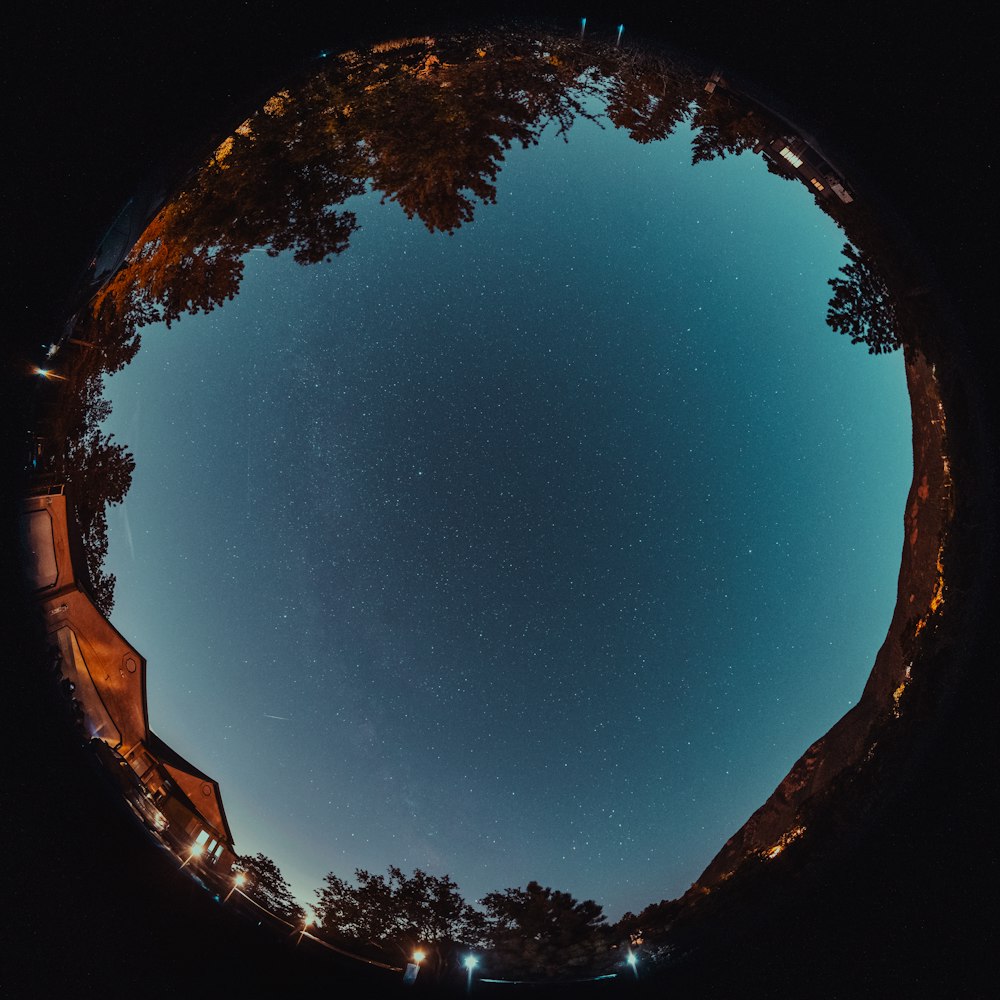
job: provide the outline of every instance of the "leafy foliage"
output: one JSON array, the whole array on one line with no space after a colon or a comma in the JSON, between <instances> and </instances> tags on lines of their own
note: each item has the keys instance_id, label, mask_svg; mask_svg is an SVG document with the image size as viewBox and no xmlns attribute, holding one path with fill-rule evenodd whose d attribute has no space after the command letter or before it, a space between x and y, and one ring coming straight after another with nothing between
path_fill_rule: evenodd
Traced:
<instances>
[{"instance_id":1,"label":"leafy foliage","mask_svg":"<svg viewBox=\"0 0 1000 1000\"><path fill-rule=\"evenodd\" d=\"M407 960L418 947L428 953L428 964L439 972L455 966L461 949L479 947L489 949L488 964L497 973L542 979L564 977L573 973L586 974L611 967L619 959L614 932L606 923L601 906L591 900L580 902L568 894L530 882L525 889L511 888L484 896L481 909L464 902L456 883L446 875L437 877L416 868L411 877L392 865L385 876L358 869L353 884L330 872L317 892L321 926L326 935L361 944L392 948Z\"/></svg>"},{"instance_id":2,"label":"leafy foliage","mask_svg":"<svg viewBox=\"0 0 1000 1000\"><path fill-rule=\"evenodd\" d=\"M900 343L895 305L892 296L869 256L848 244L844 245L843 252L849 262L840 269L844 277L835 277L828 282L835 292L828 306L827 323L836 332L849 335L852 343L865 343L870 354L888 353L897 349Z\"/></svg>"},{"instance_id":3,"label":"leafy foliage","mask_svg":"<svg viewBox=\"0 0 1000 1000\"><path fill-rule=\"evenodd\" d=\"M569 973L589 973L609 967L617 958L601 906L592 900L579 902L568 893L554 890L532 881L524 889L514 888L488 894L482 901L490 922L489 941L494 960L506 973L538 978L564 977Z\"/></svg>"},{"instance_id":4,"label":"leafy foliage","mask_svg":"<svg viewBox=\"0 0 1000 1000\"><path fill-rule=\"evenodd\" d=\"M124 446L115 442L113 436L102 433L98 425L110 408L106 401L98 399L85 412L78 433L69 439L61 462L79 527L95 606L105 615L110 615L114 605L115 576L103 569L108 547L106 510L108 506L121 503L130 488L135 465L134 457Z\"/></svg>"},{"instance_id":5,"label":"leafy foliage","mask_svg":"<svg viewBox=\"0 0 1000 1000\"><path fill-rule=\"evenodd\" d=\"M266 855L259 853L254 856L238 856L233 870L247 875L246 885L243 891L254 900L266 909L292 923L299 923L305 919L305 911L292 895L290 887L277 865Z\"/></svg>"},{"instance_id":6,"label":"leafy foliage","mask_svg":"<svg viewBox=\"0 0 1000 1000\"><path fill-rule=\"evenodd\" d=\"M334 936L396 949L403 957L409 957L418 946L430 952L433 964L441 968L452 953L461 946L472 946L482 942L485 929L483 915L466 902L459 892L457 883L448 876L433 876L418 868L408 877L399 867L389 866L388 877L359 869L355 873L355 886L331 872L325 877L323 889L317 890L319 900L316 908L323 930Z\"/></svg>"},{"instance_id":7,"label":"leafy foliage","mask_svg":"<svg viewBox=\"0 0 1000 1000\"><path fill-rule=\"evenodd\" d=\"M723 159L728 155L737 155L753 148L764 135L764 124L759 115L728 93L717 91L709 97L701 92L692 120L692 126L696 130L692 141L693 163L706 162L717 158Z\"/></svg>"},{"instance_id":8,"label":"leafy foliage","mask_svg":"<svg viewBox=\"0 0 1000 1000\"><path fill-rule=\"evenodd\" d=\"M677 126L690 117L692 101L696 93L695 83L688 78L668 71L657 62L631 62L611 76L605 95L606 114L615 127L627 130L630 138L641 144L663 140L672 135Z\"/></svg>"}]
</instances>

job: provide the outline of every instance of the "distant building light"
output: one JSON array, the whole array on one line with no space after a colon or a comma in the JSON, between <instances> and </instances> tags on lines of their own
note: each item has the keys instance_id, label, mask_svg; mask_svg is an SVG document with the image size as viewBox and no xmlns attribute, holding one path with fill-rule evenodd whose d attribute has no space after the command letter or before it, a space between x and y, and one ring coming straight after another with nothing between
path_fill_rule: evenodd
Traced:
<instances>
[{"instance_id":1,"label":"distant building light","mask_svg":"<svg viewBox=\"0 0 1000 1000\"><path fill-rule=\"evenodd\" d=\"M795 167L798 168L802 166L803 160L790 150L789 146L784 146L778 153Z\"/></svg>"},{"instance_id":2,"label":"distant building light","mask_svg":"<svg viewBox=\"0 0 1000 1000\"><path fill-rule=\"evenodd\" d=\"M763 851L763 857L767 860L771 860L779 856L790 843L802 836L805 832L806 828L803 826L797 826L787 831L781 836L777 842L768 849Z\"/></svg>"}]
</instances>

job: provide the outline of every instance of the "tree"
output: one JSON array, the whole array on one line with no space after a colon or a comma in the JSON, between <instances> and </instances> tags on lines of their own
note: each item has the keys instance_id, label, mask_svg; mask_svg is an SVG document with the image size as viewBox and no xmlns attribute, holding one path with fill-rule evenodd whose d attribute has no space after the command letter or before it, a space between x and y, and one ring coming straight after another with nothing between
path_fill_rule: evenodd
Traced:
<instances>
[{"instance_id":1,"label":"tree","mask_svg":"<svg viewBox=\"0 0 1000 1000\"><path fill-rule=\"evenodd\" d=\"M440 971L448 965L448 959L461 945L470 946L482 943L485 926L483 915L463 899L456 884L448 875L433 876L418 868L408 877L399 867L389 866L387 878L358 868L355 872L356 887L332 872L325 877L323 888L316 891L319 901L316 907L322 929L328 934L363 944L371 943L396 949L407 960L419 946L428 954L430 967Z\"/></svg>"},{"instance_id":2,"label":"tree","mask_svg":"<svg viewBox=\"0 0 1000 1000\"><path fill-rule=\"evenodd\" d=\"M547 123L554 122L562 135L578 116L591 117L577 97L582 85L572 67L542 51L531 38L514 30L476 41L452 39L430 52L428 40L401 45L390 58L381 46L366 57L353 56L343 88L350 111L336 125L362 156L357 168L371 178L372 187L400 206L409 218L419 217L430 231L452 232L473 219L477 205L496 201L496 180L506 153L515 143L524 148L536 143Z\"/></svg>"},{"instance_id":3,"label":"tree","mask_svg":"<svg viewBox=\"0 0 1000 1000\"><path fill-rule=\"evenodd\" d=\"M579 902L568 893L555 891L532 880L525 889L513 888L488 894L482 901L490 924L489 945L504 973L542 978L564 976L569 972L595 972L614 964L617 958L601 906L592 900Z\"/></svg>"},{"instance_id":4,"label":"tree","mask_svg":"<svg viewBox=\"0 0 1000 1000\"><path fill-rule=\"evenodd\" d=\"M114 442L114 435L102 433L98 427L90 427L81 439L71 443L66 456L67 480L73 484L76 509L96 510L99 506L121 503L130 487L135 465L134 456L122 445Z\"/></svg>"},{"instance_id":5,"label":"tree","mask_svg":"<svg viewBox=\"0 0 1000 1000\"><path fill-rule=\"evenodd\" d=\"M690 107L697 94L696 86L691 79L671 71L658 60L646 59L624 64L617 73L609 74L607 92L605 98L607 116L617 128L624 128L632 139L641 144L662 140L670 136L680 123L690 118Z\"/></svg>"},{"instance_id":6,"label":"tree","mask_svg":"<svg viewBox=\"0 0 1000 1000\"><path fill-rule=\"evenodd\" d=\"M716 90L711 96L700 92L691 125L696 131L692 141L692 160L694 164L741 153L751 149L768 134L765 124L760 115L744 101L727 91Z\"/></svg>"},{"instance_id":7,"label":"tree","mask_svg":"<svg viewBox=\"0 0 1000 1000\"><path fill-rule=\"evenodd\" d=\"M109 505L121 503L130 487L135 466L134 456L124 446L114 442L113 435L104 434L94 422L106 410L98 402L91 413L84 418L84 428L80 436L68 441L63 459L63 468L80 531L94 603L103 614L110 615L114 604L115 575L104 572L103 566L108 550L106 510Z\"/></svg>"},{"instance_id":8,"label":"tree","mask_svg":"<svg viewBox=\"0 0 1000 1000\"><path fill-rule=\"evenodd\" d=\"M95 511L85 513L85 521L78 516L81 534L81 541L85 552L87 574L89 579L91 595L94 605L106 617L110 617L114 607L115 597L116 575L105 571L104 564L108 550L106 508L102 506Z\"/></svg>"},{"instance_id":9,"label":"tree","mask_svg":"<svg viewBox=\"0 0 1000 1000\"><path fill-rule=\"evenodd\" d=\"M289 885L276 864L265 855L259 853L254 856L239 856L233 870L243 873L247 878L245 893L264 908L291 923L300 924L305 918L305 910L294 898Z\"/></svg>"},{"instance_id":10,"label":"tree","mask_svg":"<svg viewBox=\"0 0 1000 1000\"><path fill-rule=\"evenodd\" d=\"M866 343L870 354L888 353L897 349L900 343L895 305L889 290L868 254L857 250L847 242L842 250L849 262L839 269L844 276L828 280L835 293L828 305L827 323L836 332L849 335L852 343Z\"/></svg>"}]
</instances>

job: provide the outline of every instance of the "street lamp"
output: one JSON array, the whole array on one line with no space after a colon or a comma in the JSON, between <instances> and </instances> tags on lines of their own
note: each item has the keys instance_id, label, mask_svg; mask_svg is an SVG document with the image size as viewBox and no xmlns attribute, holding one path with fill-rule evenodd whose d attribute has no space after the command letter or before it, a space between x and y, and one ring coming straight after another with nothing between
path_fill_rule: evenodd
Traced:
<instances>
[{"instance_id":1,"label":"street lamp","mask_svg":"<svg viewBox=\"0 0 1000 1000\"><path fill-rule=\"evenodd\" d=\"M421 949L417 949L412 953L412 958L404 971L403 982L407 985L412 985L416 980L420 970L420 964L426 957L426 953Z\"/></svg>"},{"instance_id":2,"label":"street lamp","mask_svg":"<svg viewBox=\"0 0 1000 1000\"><path fill-rule=\"evenodd\" d=\"M478 958L473 955L468 955L464 960L464 965L467 971L467 993L471 991L472 976L474 968L478 965Z\"/></svg>"},{"instance_id":3,"label":"street lamp","mask_svg":"<svg viewBox=\"0 0 1000 1000\"><path fill-rule=\"evenodd\" d=\"M307 931L308 927L311 926L314 921L314 917L311 915L306 915L304 918L302 928L300 929L298 937L296 941L296 945L301 942L302 938Z\"/></svg>"},{"instance_id":4,"label":"street lamp","mask_svg":"<svg viewBox=\"0 0 1000 1000\"><path fill-rule=\"evenodd\" d=\"M630 950L627 956L627 963L631 968L637 979L638 978L637 965L637 956Z\"/></svg>"},{"instance_id":5,"label":"street lamp","mask_svg":"<svg viewBox=\"0 0 1000 1000\"><path fill-rule=\"evenodd\" d=\"M192 845L188 857L180 867L182 869L191 861L196 857L199 857L204 851L203 845L197 843Z\"/></svg>"},{"instance_id":6,"label":"street lamp","mask_svg":"<svg viewBox=\"0 0 1000 1000\"><path fill-rule=\"evenodd\" d=\"M246 883L247 879L245 874L241 872L236 875L233 882L233 885L225 898L224 902L228 901L233 892L242 887Z\"/></svg>"}]
</instances>

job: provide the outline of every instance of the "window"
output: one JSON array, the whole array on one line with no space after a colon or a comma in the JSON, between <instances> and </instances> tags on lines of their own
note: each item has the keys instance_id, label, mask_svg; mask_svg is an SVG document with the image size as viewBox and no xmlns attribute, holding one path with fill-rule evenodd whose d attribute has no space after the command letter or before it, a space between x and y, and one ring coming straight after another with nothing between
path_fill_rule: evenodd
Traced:
<instances>
[{"instance_id":1,"label":"window","mask_svg":"<svg viewBox=\"0 0 1000 1000\"><path fill-rule=\"evenodd\" d=\"M794 166L798 168L802 166L803 160L790 150L790 149L787 145L781 149L779 154Z\"/></svg>"}]
</instances>

